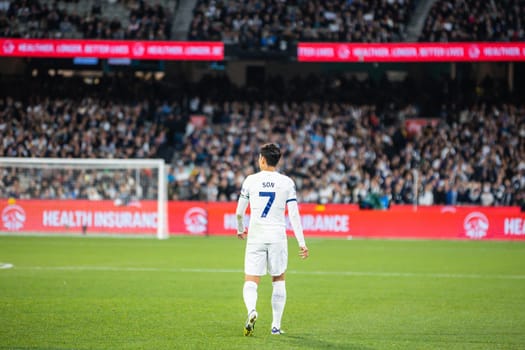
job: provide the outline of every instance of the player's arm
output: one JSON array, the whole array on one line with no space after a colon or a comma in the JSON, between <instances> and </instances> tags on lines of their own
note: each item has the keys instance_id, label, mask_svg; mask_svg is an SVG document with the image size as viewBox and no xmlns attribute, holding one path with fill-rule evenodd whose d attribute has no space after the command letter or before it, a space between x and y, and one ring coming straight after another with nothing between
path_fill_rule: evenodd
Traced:
<instances>
[{"instance_id":1,"label":"player's arm","mask_svg":"<svg viewBox=\"0 0 525 350\"><path fill-rule=\"evenodd\" d=\"M247 234L247 230L244 226L244 216L249 203L249 193L246 187L244 182L240 194L238 201L236 210L237 228L237 237L244 240Z\"/></svg>"},{"instance_id":2,"label":"player's arm","mask_svg":"<svg viewBox=\"0 0 525 350\"><path fill-rule=\"evenodd\" d=\"M309 256L309 252L305 242L304 235L299 212L297 201L295 198L292 198L287 200L287 207L290 221L295 236L300 247L299 256L304 259Z\"/></svg>"}]
</instances>

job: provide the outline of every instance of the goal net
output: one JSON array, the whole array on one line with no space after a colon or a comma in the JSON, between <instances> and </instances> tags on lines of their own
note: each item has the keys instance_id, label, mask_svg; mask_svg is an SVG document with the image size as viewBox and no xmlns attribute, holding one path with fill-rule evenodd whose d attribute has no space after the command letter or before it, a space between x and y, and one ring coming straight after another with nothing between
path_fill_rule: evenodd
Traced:
<instances>
[{"instance_id":1,"label":"goal net","mask_svg":"<svg viewBox=\"0 0 525 350\"><path fill-rule=\"evenodd\" d=\"M133 159L70 159L48 158L0 158L0 232L95 235L155 235L160 239L167 238L166 174L164 161L160 159L143 160Z\"/></svg>"}]
</instances>

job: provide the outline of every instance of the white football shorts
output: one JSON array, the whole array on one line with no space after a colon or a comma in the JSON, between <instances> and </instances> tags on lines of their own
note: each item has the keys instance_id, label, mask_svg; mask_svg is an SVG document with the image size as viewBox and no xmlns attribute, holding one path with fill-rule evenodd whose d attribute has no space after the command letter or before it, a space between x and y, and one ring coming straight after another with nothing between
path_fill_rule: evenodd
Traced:
<instances>
[{"instance_id":1,"label":"white football shorts","mask_svg":"<svg viewBox=\"0 0 525 350\"><path fill-rule=\"evenodd\" d=\"M266 275L267 271L272 276L278 276L284 273L287 269L288 255L288 245L286 240L282 242L272 243L249 243L246 245L245 260L245 274L249 275L260 276Z\"/></svg>"}]
</instances>

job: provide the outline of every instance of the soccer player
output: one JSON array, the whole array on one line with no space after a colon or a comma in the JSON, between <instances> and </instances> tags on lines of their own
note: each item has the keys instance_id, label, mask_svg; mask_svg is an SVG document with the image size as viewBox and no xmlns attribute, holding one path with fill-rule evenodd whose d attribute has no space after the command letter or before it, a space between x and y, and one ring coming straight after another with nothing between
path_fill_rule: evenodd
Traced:
<instances>
[{"instance_id":1,"label":"soccer player","mask_svg":"<svg viewBox=\"0 0 525 350\"><path fill-rule=\"evenodd\" d=\"M309 253L304 238L296 196L295 184L292 179L276 171L276 167L281 157L281 151L277 145L271 143L261 146L258 160L260 172L247 176L243 183L236 210L237 224L237 235L239 239L243 240L247 237L245 257L245 280L243 290L243 297L248 313L244 331L245 336L253 334L254 326L258 316L256 305L258 295L257 290L260 278L268 272L272 277L273 290L271 299L273 319L272 323L271 334L277 335L282 334L281 327L281 322L286 300L285 276L288 260L288 253L285 218L285 210L287 206L291 224L300 249L299 256L304 259L308 257ZM249 203L251 212L248 230L244 226L244 215Z\"/></svg>"}]
</instances>

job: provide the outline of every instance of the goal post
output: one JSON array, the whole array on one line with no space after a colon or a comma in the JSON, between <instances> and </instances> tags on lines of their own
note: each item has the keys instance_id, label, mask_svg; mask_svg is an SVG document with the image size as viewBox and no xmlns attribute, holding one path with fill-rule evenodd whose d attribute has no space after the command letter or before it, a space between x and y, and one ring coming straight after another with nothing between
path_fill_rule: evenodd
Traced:
<instances>
[{"instance_id":1,"label":"goal post","mask_svg":"<svg viewBox=\"0 0 525 350\"><path fill-rule=\"evenodd\" d=\"M150 235L162 239L168 238L166 165L163 159L106 159L18 158L2 157L0 161L0 232L7 232L60 234L65 233L75 234L120 235Z\"/></svg>"}]
</instances>

